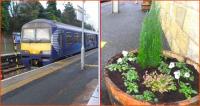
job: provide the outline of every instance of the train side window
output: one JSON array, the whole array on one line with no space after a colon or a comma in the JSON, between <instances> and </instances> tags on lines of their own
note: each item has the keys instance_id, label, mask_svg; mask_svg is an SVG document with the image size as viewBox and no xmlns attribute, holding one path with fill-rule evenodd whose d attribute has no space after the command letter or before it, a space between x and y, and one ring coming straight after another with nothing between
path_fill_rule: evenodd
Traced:
<instances>
[{"instance_id":1,"label":"train side window","mask_svg":"<svg viewBox=\"0 0 200 106\"><path fill-rule=\"evenodd\" d=\"M91 41L94 42L94 35L91 35Z\"/></svg>"},{"instance_id":2,"label":"train side window","mask_svg":"<svg viewBox=\"0 0 200 106\"><path fill-rule=\"evenodd\" d=\"M81 44L82 40L82 34L79 34L79 41Z\"/></svg>"},{"instance_id":3,"label":"train side window","mask_svg":"<svg viewBox=\"0 0 200 106\"><path fill-rule=\"evenodd\" d=\"M79 43L80 41L80 35L77 33L75 33L74 36L74 41L75 43Z\"/></svg>"},{"instance_id":4,"label":"train side window","mask_svg":"<svg viewBox=\"0 0 200 106\"><path fill-rule=\"evenodd\" d=\"M85 41L88 41L88 37L89 37L87 33L85 36Z\"/></svg>"},{"instance_id":5,"label":"train side window","mask_svg":"<svg viewBox=\"0 0 200 106\"><path fill-rule=\"evenodd\" d=\"M72 34L69 32L67 32L66 35L66 39L67 45L69 45L73 43Z\"/></svg>"},{"instance_id":6,"label":"train side window","mask_svg":"<svg viewBox=\"0 0 200 106\"><path fill-rule=\"evenodd\" d=\"M90 36L91 35L87 34L87 39L85 40L90 41Z\"/></svg>"},{"instance_id":7,"label":"train side window","mask_svg":"<svg viewBox=\"0 0 200 106\"><path fill-rule=\"evenodd\" d=\"M94 40L94 36L93 34L91 39L92 39L93 42Z\"/></svg>"},{"instance_id":8,"label":"train side window","mask_svg":"<svg viewBox=\"0 0 200 106\"><path fill-rule=\"evenodd\" d=\"M94 35L94 41L96 41L96 35Z\"/></svg>"},{"instance_id":9,"label":"train side window","mask_svg":"<svg viewBox=\"0 0 200 106\"><path fill-rule=\"evenodd\" d=\"M93 36L91 34L90 36L90 40L93 41L93 38L92 40Z\"/></svg>"}]
</instances>

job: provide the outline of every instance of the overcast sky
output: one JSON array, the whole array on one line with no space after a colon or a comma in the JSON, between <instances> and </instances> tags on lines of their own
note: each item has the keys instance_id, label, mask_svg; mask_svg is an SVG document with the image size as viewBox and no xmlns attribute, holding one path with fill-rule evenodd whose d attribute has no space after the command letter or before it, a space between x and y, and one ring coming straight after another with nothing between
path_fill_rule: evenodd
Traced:
<instances>
[{"instance_id":1,"label":"overcast sky","mask_svg":"<svg viewBox=\"0 0 200 106\"><path fill-rule=\"evenodd\" d=\"M98 30L99 24L98 26L99 16L99 1L85 1L85 5L84 5L87 16L86 15L87 19L86 17L86 22L93 25L96 30ZM77 9L77 5L81 6L82 8L82 3L84 2L80 1L57 1L57 8L61 10L62 12L64 9L64 5L68 3L69 2L71 2L72 3L74 8ZM44 7L45 9L47 6L46 2L48 1L40 1L41 3Z\"/></svg>"}]
</instances>

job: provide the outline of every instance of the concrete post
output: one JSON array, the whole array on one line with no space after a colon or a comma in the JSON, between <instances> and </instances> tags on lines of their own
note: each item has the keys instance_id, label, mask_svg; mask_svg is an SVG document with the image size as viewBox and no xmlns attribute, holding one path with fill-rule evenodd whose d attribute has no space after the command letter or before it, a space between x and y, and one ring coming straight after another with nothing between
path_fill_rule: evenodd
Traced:
<instances>
[{"instance_id":1,"label":"concrete post","mask_svg":"<svg viewBox=\"0 0 200 106\"><path fill-rule=\"evenodd\" d=\"M112 3L112 13L119 13L119 0L113 0Z\"/></svg>"}]
</instances>

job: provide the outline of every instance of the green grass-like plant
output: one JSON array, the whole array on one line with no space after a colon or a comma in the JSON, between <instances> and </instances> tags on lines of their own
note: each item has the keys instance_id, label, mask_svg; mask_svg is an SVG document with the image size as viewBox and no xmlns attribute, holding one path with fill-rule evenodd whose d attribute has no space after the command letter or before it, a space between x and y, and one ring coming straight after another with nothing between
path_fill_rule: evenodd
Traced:
<instances>
[{"instance_id":1,"label":"green grass-like plant","mask_svg":"<svg viewBox=\"0 0 200 106\"><path fill-rule=\"evenodd\" d=\"M157 67L161 61L162 42L161 38L162 32L159 15L159 11L160 11L159 7L153 2L150 10L145 17L142 25L142 29L140 33L139 51L138 58L138 62L143 68L152 67Z\"/></svg>"}]
</instances>

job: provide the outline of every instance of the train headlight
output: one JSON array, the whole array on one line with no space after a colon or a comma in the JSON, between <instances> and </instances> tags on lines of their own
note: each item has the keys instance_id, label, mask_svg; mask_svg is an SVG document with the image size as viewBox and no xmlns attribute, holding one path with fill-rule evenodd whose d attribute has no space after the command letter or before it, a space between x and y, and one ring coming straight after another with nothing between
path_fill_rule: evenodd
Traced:
<instances>
[{"instance_id":1,"label":"train headlight","mask_svg":"<svg viewBox=\"0 0 200 106\"><path fill-rule=\"evenodd\" d=\"M48 55L52 54L51 53L51 51L41 51L41 54Z\"/></svg>"}]
</instances>

